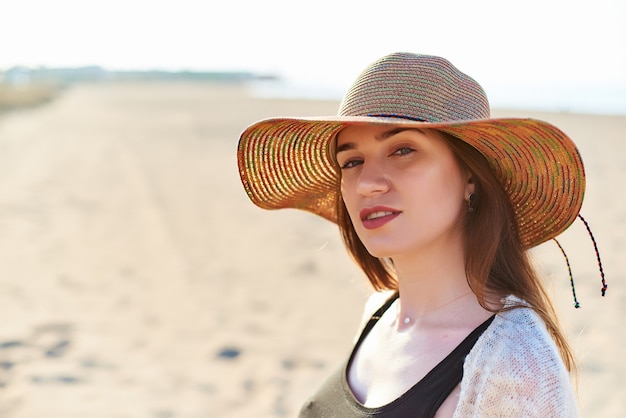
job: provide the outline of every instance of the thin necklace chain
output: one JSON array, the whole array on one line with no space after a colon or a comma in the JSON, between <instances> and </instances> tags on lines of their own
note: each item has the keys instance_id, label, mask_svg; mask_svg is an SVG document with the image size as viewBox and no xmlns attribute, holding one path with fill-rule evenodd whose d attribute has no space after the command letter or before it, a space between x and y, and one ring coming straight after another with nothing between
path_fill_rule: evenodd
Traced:
<instances>
[{"instance_id":1,"label":"thin necklace chain","mask_svg":"<svg viewBox=\"0 0 626 418\"><path fill-rule=\"evenodd\" d=\"M469 291L447 302L446 303L435 308L430 310L430 312L434 312L445 307L450 305L459 300L473 292ZM411 316L407 316L402 319L403 323L407 325L411 323L412 321ZM400 306L399 304L398 307L398 315L399 317Z\"/></svg>"}]
</instances>

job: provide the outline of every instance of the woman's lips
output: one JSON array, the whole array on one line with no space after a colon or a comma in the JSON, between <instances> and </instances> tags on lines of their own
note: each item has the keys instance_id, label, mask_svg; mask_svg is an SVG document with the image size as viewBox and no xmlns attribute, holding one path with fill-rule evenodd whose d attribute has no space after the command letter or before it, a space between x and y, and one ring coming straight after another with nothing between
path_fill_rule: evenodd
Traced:
<instances>
[{"instance_id":1,"label":"woman's lips","mask_svg":"<svg viewBox=\"0 0 626 418\"><path fill-rule=\"evenodd\" d=\"M367 208L360 211L360 218L363 225L366 229L374 229L379 228L383 226L389 222L397 217L401 212L395 209L387 207L374 207L370 208Z\"/></svg>"}]
</instances>

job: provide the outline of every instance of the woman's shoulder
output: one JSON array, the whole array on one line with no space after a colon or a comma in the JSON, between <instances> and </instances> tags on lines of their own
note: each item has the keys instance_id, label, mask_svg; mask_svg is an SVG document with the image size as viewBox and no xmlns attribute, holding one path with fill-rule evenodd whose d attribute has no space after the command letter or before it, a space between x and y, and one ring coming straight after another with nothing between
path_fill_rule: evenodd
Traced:
<instances>
[{"instance_id":1,"label":"woman's shoulder","mask_svg":"<svg viewBox=\"0 0 626 418\"><path fill-rule=\"evenodd\" d=\"M487 334L492 339L496 339L501 345L505 346L511 344L511 348L520 349L532 347L539 345L546 345L557 350L554 341L550 335L545 324L541 318L527 303L520 299L513 296L508 296L504 301L504 308L497 314Z\"/></svg>"},{"instance_id":2,"label":"woman's shoulder","mask_svg":"<svg viewBox=\"0 0 626 418\"><path fill-rule=\"evenodd\" d=\"M458 411L462 412L460 416L466 413L491 410L491 406L497 405L500 412L522 411L524 416L550 416L567 417L576 416L576 404L571 386L570 377L561 358L559 350L539 315L521 300L509 297L505 302L505 309L497 314L491 324L484 332L466 358L464 365L464 375L461 387L461 398ZM534 399L530 403L525 400Z\"/></svg>"},{"instance_id":3,"label":"woman's shoulder","mask_svg":"<svg viewBox=\"0 0 626 418\"><path fill-rule=\"evenodd\" d=\"M355 337L355 341L356 341L368 322L375 313L388 301L396 295L396 291L390 290L386 290L384 291L375 291L367 297L363 310L363 312L358 331Z\"/></svg>"},{"instance_id":4,"label":"woman's shoulder","mask_svg":"<svg viewBox=\"0 0 626 418\"><path fill-rule=\"evenodd\" d=\"M543 360L561 363L560 353L545 324L538 314L523 301L514 297L507 297L505 301L504 309L497 313L492 323L478 341L470 355L480 356L482 348L487 350L484 354L489 356L493 362L495 355L499 355L504 361L519 357L518 361L522 362Z\"/></svg>"},{"instance_id":5,"label":"woman's shoulder","mask_svg":"<svg viewBox=\"0 0 626 418\"><path fill-rule=\"evenodd\" d=\"M370 317L388 301L392 298L396 296L397 291L391 290L385 290L381 291L375 291L370 294L366 301L364 309L364 316Z\"/></svg>"}]
</instances>

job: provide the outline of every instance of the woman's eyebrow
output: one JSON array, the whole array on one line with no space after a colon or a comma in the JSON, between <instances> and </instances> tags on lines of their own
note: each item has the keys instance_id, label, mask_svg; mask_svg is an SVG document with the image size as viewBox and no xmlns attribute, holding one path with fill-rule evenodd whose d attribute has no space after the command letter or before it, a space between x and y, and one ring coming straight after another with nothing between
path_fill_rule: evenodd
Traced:
<instances>
[{"instance_id":1,"label":"woman's eyebrow","mask_svg":"<svg viewBox=\"0 0 626 418\"><path fill-rule=\"evenodd\" d=\"M418 131L418 129L412 128L407 128L397 127L399 128L394 128L387 131L385 131L377 135L375 138L378 141L383 141L389 138L405 131Z\"/></svg>"},{"instance_id":2,"label":"woman's eyebrow","mask_svg":"<svg viewBox=\"0 0 626 418\"><path fill-rule=\"evenodd\" d=\"M394 128L389 130L382 132L376 135L375 138L377 141L381 142L404 131L414 130L416 131L419 129L411 128ZM342 144L336 148L336 154L346 151L355 149L357 148L356 143L352 142L347 142Z\"/></svg>"},{"instance_id":3,"label":"woman's eyebrow","mask_svg":"<svg viewBox=\"0 0 626 418\"><path fill-rule=\"evenodd\" d=\"M336 148L336 154L340 153L341 152L348 151L356 148L356 146L354 143L350 142L349 142L341 145Z\"/></svg>"}]
</instances>

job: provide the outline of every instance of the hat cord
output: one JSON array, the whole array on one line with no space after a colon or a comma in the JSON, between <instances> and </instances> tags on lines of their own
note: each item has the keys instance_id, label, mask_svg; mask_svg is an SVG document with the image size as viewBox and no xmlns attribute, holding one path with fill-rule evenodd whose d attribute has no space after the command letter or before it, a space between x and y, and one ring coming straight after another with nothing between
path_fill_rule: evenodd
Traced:
<instances>
[{"instance_id":1,"label":"hat cord","mask_svg":"<svg viewBox=\"0 0 626 418\"><path fill-rule=\"evenodd\" d=\"M583 215L577 214L584 224L593 243L596 256L601 277L602 284L601 293L603 297L605 296L607 291L608 285L605 280L605 276L598 248L597 243L588 223L582 216ZM570 281L574 302L574 308L580 308L580 304L577 298L575 288L573 276L569 259L565 251L557 239L553 237L553 241L556 243L564 257L567 265Z\"/></svg>"},{"instance_id":2,"label":"hat cord","mask_svg":"<svg viewBox=\"0 0 626 418\"><path fill-rule=\"evenodd\" d=\"M603 297L605 296L608 286L605 280L605 276L597 244L593 234L588 223L582 216L583 215L577 214L584 224L588 232L593 243L596 256L598 262L599 272L600 270L602 284L601 293Z\"/></svg>"},{"instance_id":3,"label":"hat cord","mask_svg":"<svg viewBox=\"0 0 626 418\"><path fill-rule=\"evenodd\" d=\"M573 276L568 256L559 242L556 238L553 238L553 241L556 243L564 257L566 262L569 274L571 287L572 292L574 301L574 306L576 309L580 308L580 304L578 300L577 299L574 282Z\"/></svg>"}]
</instances>

